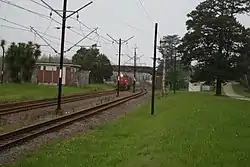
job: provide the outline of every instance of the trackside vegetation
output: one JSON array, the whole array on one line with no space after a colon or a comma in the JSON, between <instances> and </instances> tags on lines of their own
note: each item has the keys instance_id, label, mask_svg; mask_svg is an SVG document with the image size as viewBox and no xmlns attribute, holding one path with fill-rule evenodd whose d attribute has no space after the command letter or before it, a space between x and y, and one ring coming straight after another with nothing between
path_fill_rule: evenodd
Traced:
<instances>
[{"instance_id":1,"label":"trackside vegetation","mask_svg":"<svg viewBox=\"0 0 250 167\"><path fill-rule=\"evenodd\" d=\"M11 84L6 84L0 85L0 102L9 101L14 101L33 100L37 99L50 98L57 97L58 86L46 85L40 85L28 83L19 84L9 83ZM63 86L63 95L67 95L79 93L85 93L97 90L115 89L115 85L109 84L91 84L81 88L75 87Z\"/></svg>"},{"instance_id":2,"label":"trackside vegetation","mask_svg":"<svg viewBox=\"0 0 250 167\"><path fill-rule=\"evenodd\" d=\"M62 167L128 167L164 167L168 166L175 167L185 167L196 166L209 167L213 166L242 167L247 167L250 163L250 147L249 143L250 137L249 129L250 125L250 103L246 101L242 101L221 97L213 96L209 93L188 93L182 92L175 95L171 95L166 99L156 101L156 115L150 116L150 104L148 103L142 106L138 106L134 111L115 121L97 127L88 134L75 137L70 140L53 143L29 154L13 164L11 164L7 167L43 167L47 166Z\"/></svg>"}]
</instances>

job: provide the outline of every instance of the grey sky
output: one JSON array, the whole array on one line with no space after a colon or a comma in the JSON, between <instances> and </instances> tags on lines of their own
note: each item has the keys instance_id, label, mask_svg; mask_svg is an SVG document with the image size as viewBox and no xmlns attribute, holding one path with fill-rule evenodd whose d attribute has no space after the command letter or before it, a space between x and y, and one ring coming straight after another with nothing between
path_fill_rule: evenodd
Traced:
<instances>
[{"instance_id":1,"label":"grey sky","mask_svg":"<svg viewBox=\"0 0 250 167\"><path fill-rule=\"evenodd\" d=\"M92 4L80 12L79 13L79 20L91 28L94 28L98 27L98 33L108 39L107 33L117 39L121 38L126 39L132 36L136 37L122 46L122 53L131 55L135 44L138 46L138 55L144 54L144 56L140 61L140 63L146 63L146 65L152 66L152 62L151 58L153 54L153 42L154 22L159 22L159 35L177 34L183 36L186 31L185 21L187 20L186 14L188 13L198 5L201 0L141 0L150 18L150 20L146 15L138 0L95 0ZM60 25L54 22L17 8L0 2L0 16L14 22L18 23L27 27L32 26L39 31L44 33L48 27L47 34L60 38L61 36L61 30L54 29ZM36 39L33 33L12 29L0 26L0 37L10 42L28 41L28 40L36 42L40 44L46 44L37 35ZM100 51L107 55L113 63L117 64L117 59L116 52L117 46L116 42L112 47L112 43L94 34L89 36L92 40L87 39L80 43L83 45L91 45L97 42L101 46ZM80 25L76 20L68 19L66 24L73 27L73 30L79 32L77 34L69 30L66 33L66 40L73 43L77 42L82 38L81 34L87 34L90 30ZM44 8L28 0L7 0L24 7L43 14L49 16L50 10ZM68 1L68 10L74 10L90 1L85 0ZM44 0L56 9L62 9L62 0ZM45 37L52 41L48 42L59 51L60 49L60 40L47 37ZM245 16L240 18L240 19L244 25L250 26L249 17ZM42 51L46 54L53 53L52 49L48 47L42 47ZM0 21L0 25L7 25L15 27L19 27L1 20ZM78 48L73 48L74 49L65 55L70 58ZM52 18L61 22L61 20L54 12ZM125 54L122 58L122 63L126 62L129 58ZM66 48L69 48L72 44L66 42ZM41 3L41 1L39 0L34 1ZM74 14L73 18L77 18ZM161 56L158 52L159 58Z\"/></svg>"}]
</instances>

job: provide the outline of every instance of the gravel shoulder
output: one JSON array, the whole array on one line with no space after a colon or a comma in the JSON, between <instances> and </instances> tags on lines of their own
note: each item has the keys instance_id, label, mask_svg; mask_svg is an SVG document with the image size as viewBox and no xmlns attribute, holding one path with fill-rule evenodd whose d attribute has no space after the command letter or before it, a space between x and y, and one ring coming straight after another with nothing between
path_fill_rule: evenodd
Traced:
<instances>
[{"instance_id":1,"label":"gravel shoulder","mask_svg":"<svg viewBox=\"0 0 250 167\"><path fill-rule=\"evenodd\" d=\"M104 111L103 112L99 114L84 120L77 122L76 122L69 126L56 132L53 132L39 137L26 143L24 145L12 148L10 150L0 153L0 166L6 164L6 163L10 163L22 157L27 155L30 151L33 151L44 145L48 144L52 144L61 140L67 140L73 137L78 135L82 135L85 133L89 132L94 127L98 125L103 124L109 121L118 119L119 118L126 115L126 113L130 112L133 108L141 105L147 103L150 98L150 92L149 90L148 94L136 99L134 99L130 101L111 109Z\"/></svg>"}]
</instances>

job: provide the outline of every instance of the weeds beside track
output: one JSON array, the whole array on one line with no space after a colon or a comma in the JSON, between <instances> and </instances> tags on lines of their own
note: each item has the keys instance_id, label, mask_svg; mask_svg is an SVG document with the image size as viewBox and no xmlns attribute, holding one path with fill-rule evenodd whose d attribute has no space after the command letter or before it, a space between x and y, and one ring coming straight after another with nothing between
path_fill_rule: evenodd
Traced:
<instances>
[{"instance_id":1,"label":"weeds beside track","mask_svg":"<svg viewBox=\"0 0 250 167\"><path fill-rule=\"evenodd\" d=\"M74 113L69 114L53 119L36 124L26 127L10 132L0 135L1 144L0 145L0 151L10 148L16 145L21 144L32 139L37 137L37 136L51 132L57 130L66 126L73 123L74 122L88 117L99 113L100 112L119 105L126 102L139 97L142 96L148 92L144 89L142 89L139 93L135 93L135 94L117 99L106 103L78 111Z\"/></svg>"},{"instance_id":2,"label":"weeds beside track","mask_svg":"<svg viewBox=\"0 0 250 167\"><path fill-rule=\"evenodd\" d=\"M21 102L17 103L0 105L0 116L3 116L15 113L36 109L40 108L53 106L57 104L57 99L55 98L51 99L47 99L30 101ZM116 93L116 90L107 90L109 91L105 91L93 92L84 94L80 94L68 96L63 97L62 99L62 103L66 104L67 103L83 100L91 98L99 97L101 96L108 95Z\"/></svg>"}]
</instances>

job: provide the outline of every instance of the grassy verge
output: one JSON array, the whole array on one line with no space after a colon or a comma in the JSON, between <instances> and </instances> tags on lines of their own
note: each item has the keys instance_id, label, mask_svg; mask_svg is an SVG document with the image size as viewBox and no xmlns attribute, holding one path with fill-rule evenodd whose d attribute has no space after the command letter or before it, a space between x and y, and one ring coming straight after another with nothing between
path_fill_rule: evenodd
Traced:
<instances>
[{"instance_id":1,"label":"grassy verge","mask_svg":"<svg viewBox=\"0 0 250 167\"><path fill-rule=\"evenodd\" d=\"M56 97L57 95L58 87L56 86L48 85L42 85L30 84L24 83L26 84L8 84L0 85L0 102L7 101L15 101L30 100L47 98ZM90 92L96 90L112 89L116 87L115 86L110 84L92 84L84 87L79 88L75 87L71 87L63 86L63 95L68 95L77 93L81 93Z\"/></svg>"},{"instance_id":2,"label":"grassy verge","mask_svg":"<svg viewBox=\"0 0 250 167\"><path fill-rule=\"evenodd\" d=\"M240 84L233 84L232 87L234 91L234 92L238 94L246 97L250 97L250 92L247 91L247 88Z\"/></svg>"},{"instance_id":3,"label":"grassy verge","mask_svg":"<svg viewBox=\"0 0 250 167\"><path fill-rule=\"evenodd\" d=\"M72 167L80 166L85 167L164 167L168 166L175 167L187 167L196 166L209 167L213 166L242 167L247 167L250 163L250 144L249 146L250 135L249 130L250 124L249 120L250 116L250 102L233 100L225 97L216 97L206 93L178 93L176 96L172 95L166 100L158 100L156 103L156 113L154 117L149 115L150 109L149 105L138 107L135 111L120 119L111 123L97 127L94 131L84 136L80 136L76 137L71 140L52 144L29 154L28 156L7 167L39 167L52 166L59 167L63 166Z\"/></svg>"}]
</instances>

